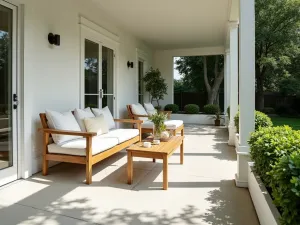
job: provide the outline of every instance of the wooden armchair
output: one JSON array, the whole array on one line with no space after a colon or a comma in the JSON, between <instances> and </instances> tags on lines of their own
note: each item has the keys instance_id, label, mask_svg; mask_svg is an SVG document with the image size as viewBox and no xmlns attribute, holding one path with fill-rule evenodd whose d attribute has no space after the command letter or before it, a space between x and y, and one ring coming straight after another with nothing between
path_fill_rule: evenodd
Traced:
<instances>
[{"instance_id":1,"label":"wooden armchair","mask_svg":"<svg viewBox=\"0 0 300 225\"><path fill-rule=\"evenodd\" d=\"M150 116L148 115L138 115L133 113L131 105L127 105L127 109L129 118L133 119L134 120L141 118L147 118ZM168 129L167 127L167 130L169 130L173 132L173 135L175 135L179 132L181 132L181 136L185 135L184 134L184 125L182 122L180 126L176 126L176 129ZM141 133L153 133L153 127L146 126L146 124L144 123L142 124L141 125ZM171 116L172 111L159 111L168 115L168 121L170 118L170 114ZM175 119L174 122L177 122ZM148 126L148 123L147 124Z\"/></svg>"}]
</instances>

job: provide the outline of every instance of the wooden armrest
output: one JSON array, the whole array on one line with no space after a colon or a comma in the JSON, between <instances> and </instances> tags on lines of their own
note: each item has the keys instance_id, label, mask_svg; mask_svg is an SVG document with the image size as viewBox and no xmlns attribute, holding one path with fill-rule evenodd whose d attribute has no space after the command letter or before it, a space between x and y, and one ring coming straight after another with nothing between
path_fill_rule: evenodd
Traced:
<instances>
[{"instance_id":1,"label":"wooden armrest","mask_svg":"<svg viewBox=\"0 0 300 225\"><path fill-rule=\"evenodd\" d=\"M43 132L51 134L55 134L70 135L75 136L90 137L97 136L97 133L93 132L89 132L73 131L63 130L49 129L39 128L39 131L43 131Z\"/></svg>"},{"instance_id":2,"label":"wooden armrest","mask_svg":"<svg viewBox=\"0 0 300 225\"><path fill-rule=\"evenodd\" d=\"M149 117L149 115L138 115L134 114L133 117L136 117L134 118L139 117Z\"/></svg>"},{"instance_id":3,"label":"wooden armrest","mask_svg":"<svg viewBox=\"0 0 300 225\"><path fill-rule=\"evenodd\" d=\"M115 122L126 123L133 123L140 124L144 122L141 120L126 119L125 119L114 119Z\"/></svg>"}]
</instances>

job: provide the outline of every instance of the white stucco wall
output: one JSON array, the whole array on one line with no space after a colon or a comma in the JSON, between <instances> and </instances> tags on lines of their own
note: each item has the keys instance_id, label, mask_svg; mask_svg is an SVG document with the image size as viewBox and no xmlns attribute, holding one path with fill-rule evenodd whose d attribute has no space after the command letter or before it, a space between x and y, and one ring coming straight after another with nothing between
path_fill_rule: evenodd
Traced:
<instances>
[{"instance_id":1,"label":"white stucco wall","mask_svg":"<svg viewBox=\"0 0 300 225\"><path fill-rule=\"evenodd\" d=\"M26 177L41 170L42 139L42 135L36 131L41 126L39 118L39 113L43 112L47 109L62 111L71 110L79 106L80 68L80 30L78 22L79 16L83 16L109 31L118 35L120 39L118 60L117 91L116 101L118 106L117 115L121 118L127 117L126 104L134 103L138 101L136 82L137 78L136 49L140 49L146 53L149 67L152 63L152 52L145 44L117 26L110 17L104 14L99 7L90 1L82 0L54 0L50 1L32 0L11 0L12 3L19 4L24 4L24 53L23 94L20 98L24 107L23 126L22 132L23 136L19 151L22 151L25 161L32 162L24 165L22 177ZM52 47L48 43L47 36L50 32L61 35L61 46ZM135 62L134 69L127 69L127 60Z\"/></svg>"},{"instance_id":2,"label":"white stucco wall","mask_svg":"<svg viewBox=\"0 0 300 225\"><path fill-rule=\"evenodd\" d=\"M163 77L164 77L168 86L168 89L167 94L164 98L164 100L161 100L160 103L163 107L164 105L173 103L173 89L173 67L174 69L173 62L173 57L188 56L220 55L225 53L225 50L223 46L218 46L214 47L195 48L185 49L163 50L159 50L155 51L154 56L153 62L154 68L159 68Z\"/></svg>"}]
</instances>

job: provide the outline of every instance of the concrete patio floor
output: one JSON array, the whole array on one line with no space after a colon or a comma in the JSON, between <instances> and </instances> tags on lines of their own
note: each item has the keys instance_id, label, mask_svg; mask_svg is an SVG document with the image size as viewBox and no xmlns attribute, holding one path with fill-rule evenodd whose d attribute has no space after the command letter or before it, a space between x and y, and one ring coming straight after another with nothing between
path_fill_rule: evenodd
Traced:
<instances>
[{"instance_id":1,"label":"concrete patio floor","mask_svg":"<svg viewBox=\"0 0 300 225\"><path fill-rule=\"evenodd\" d=\"M26 180L21 180L0 188L0 224L7 225L25 224L30 225L83 225L90 224L137 225L141 224L154 225L188 224L239 225L254 225L259 224L248 190L235 187L234 176L237 167L235 149L227 146L227 129L192 125L187 125L185 131L185 152L184 165L179 165L179 149L169 160L169 187L167 191L162 190L162 164L159 160L154 164L152 160L135 158L133 184L127 186L126 165L127 158L125 150L99 163L93 167L93 184L88 186L83 183L85 174L85 165L61 164L49 169L49 176L43 177L40 173Z\"/></svg>"}]
</instances>

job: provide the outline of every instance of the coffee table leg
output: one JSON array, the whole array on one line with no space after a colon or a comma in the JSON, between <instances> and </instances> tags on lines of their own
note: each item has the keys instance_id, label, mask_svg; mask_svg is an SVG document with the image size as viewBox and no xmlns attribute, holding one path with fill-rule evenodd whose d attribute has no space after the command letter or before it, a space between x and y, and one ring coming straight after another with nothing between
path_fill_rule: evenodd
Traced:
<instances>
[{"instance_id":1,"label":"coffee table leg","mask_svg":"<svg viewBox=\"0 0 300 225\"><path fill-rule=\"evenodd\" d=\"M154 164L156 161L156 159L154 157L153 160Z\"/></svg>"},{"instance_id":2,"label":"coffee table leg","mask_svg":"<svg viewBox=\"0 0 300 225\"><path fill-rule=\"evenodd\" d=\"M166 190L168 189L168 155L164 155L163 158L163 189Z\"/></svg>"},{"instance_id":3,"label":"coffee table leg","mask_svg":"<svg viewBox=\"0 0 300 225\"><path fill-rule=\"evenodd\" d=\"M180 164L183 164L184 156L184 140L182 140L182 144L180 146Z\"/></svg>"},{"instance_id":4,"label":"coffee table leg","mask_svg":"<svg viewBox=\"0 0 300 225\"><path fill-rule=\"evenodd\" d=\"M127 169L128 183L129 185L132 184L133 176L133 159L132 154L129 150L127 153L128 160L127 165Z\"/></svg>"}]
</instances>

